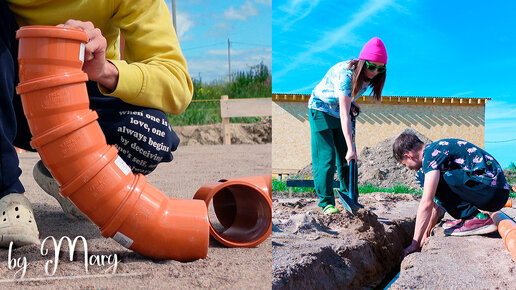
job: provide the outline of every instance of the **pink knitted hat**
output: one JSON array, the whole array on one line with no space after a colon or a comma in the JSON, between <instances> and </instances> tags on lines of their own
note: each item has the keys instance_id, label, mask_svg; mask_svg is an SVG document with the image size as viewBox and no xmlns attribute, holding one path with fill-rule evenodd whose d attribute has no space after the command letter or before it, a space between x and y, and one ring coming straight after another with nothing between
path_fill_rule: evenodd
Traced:
<instances>
[{"instance_id":1,"label":"pink knitted hat","mask_svg":"<svg viewBox=\"0 0 516 290\"><path fill-rule=\"evenodd\" d=\"M387 54L386 49L383 43L378 37L373 37L375 38L370 39L364 46L360 54L359 59L372 61L376 62L387 63Z\"/></svg>"}]
</instances>

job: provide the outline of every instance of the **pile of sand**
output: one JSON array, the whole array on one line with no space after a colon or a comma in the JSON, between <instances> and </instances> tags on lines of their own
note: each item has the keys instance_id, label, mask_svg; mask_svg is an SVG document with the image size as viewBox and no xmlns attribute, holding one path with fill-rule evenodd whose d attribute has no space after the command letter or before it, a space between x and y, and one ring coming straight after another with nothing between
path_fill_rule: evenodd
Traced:
<instances>
[{"instance_id":1,"label":"pile of sand","mask_svg":"<svg viewBox=\"0 0 516 290\"><path fill-rule=\"evenodd\" d=\"M413 188L419 188L414 177L415 172L410 170L395 160L393 156L392 146L396 137L391 137L382 141L373 147L364 147L358 156L358 176L360 185L371 184L379 187L392 188L397 185L407 186ZM311 164L298 172L298 175L309 178L313 176ZM431 140L420 133L412 129L408 129L403 132L410 132L414 133L425 143L433 142ZM339 180L337 174L335 174L335 180Z\"/></svg>"},{"instance_id":2,"label":"pile of sand","mask_svg":"<svg viewBox=\"0 0 516 290\"><path fill-rule=\"evenodd\" d=\"M217 124L188 126L181 126L173 127L173 129L179 137L181 141L179 146L190 145L214 145L223 144L223 128L221 123ZM243 123L235 123L230 125L231 139L231 144L264 144L272 142L272 133L271 126L272 122L270 117L267 117L258 122L249 124Z\"/></svg>"}]
</instances>

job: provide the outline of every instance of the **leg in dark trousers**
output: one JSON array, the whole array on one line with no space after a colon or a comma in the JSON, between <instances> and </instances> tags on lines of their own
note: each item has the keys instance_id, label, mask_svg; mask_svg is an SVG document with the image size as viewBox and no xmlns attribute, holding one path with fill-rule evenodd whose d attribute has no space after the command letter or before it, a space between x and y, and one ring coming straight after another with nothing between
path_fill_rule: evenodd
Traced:
<instances>
[{"instance_id":1,"label":"leg in dark trousers","mask_svg":"<svg viewBox=\"0 0 516 290\"><path fill-rule=\"evenodd\" d=\"M16 120L19 116L15 115L13 104L13 98L15 95L15 87L18 82L17 47L17 42L15 38L15 34L18 27L5 1L0 1L1 26L0 37L0 135L0 199L10 193L23 193L25 190L19 179L21 172L18 157L13 145L17 130L17 125Z\"/></svg>"},{"instance_id":2,"label":"leg in dark trousers","mask_svg":"<svg viewBox=\"0 0 516 290\"><path fill-rule=\"evenodd\" d=\"M5 1L0 1L0 8L0 111L0 212L1 216L0 223L0 247L20 246L32 244L39 244L39 233L30 202L24 194L25 190L19 179L22 171L19 167L19 160L13 144L17 130L17 119L21 117L16 115L13 104L15 93L15 87L18 82L17 49L17 41L14 34L18 28L14 18L8 6Z\"/></svg>"},{"instance_id":3,"label":"leg in dark trousers","mask_svg":"<svg viewBox=\"0 0 516 290\"><path fill-rule=\"evenodd\" d=\"M483 183L463 170L458 169L442 173L436 193L436 197L440 202L442 207L453 217L457 219L470 219L479 213L479 209L487 211L496 211L502 208L507 200L509 192L507 189L492 186L488 183Z\"/></svg>"}]
</instances>

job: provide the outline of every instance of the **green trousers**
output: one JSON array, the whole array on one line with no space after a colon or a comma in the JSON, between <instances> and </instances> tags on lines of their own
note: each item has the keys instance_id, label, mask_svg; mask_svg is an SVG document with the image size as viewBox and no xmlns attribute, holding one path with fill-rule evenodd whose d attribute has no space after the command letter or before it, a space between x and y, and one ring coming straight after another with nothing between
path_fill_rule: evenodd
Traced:
<instances>
[{"instance_id":1,"label":"green trousers","mask_svg":"<svg viewBox=\"0 0 516 290\"><path fill-rule=\"evenodd\" d=\"M340 183L340 190L344 193L349 195L349 166L345 158L347 151L347 147L339 119L317 110L309 109L309 119L311 131L311 147L313 174L315 190L319 198L318 206L323 208L330 204L335 206L335 199L333 191L333 184L335 169L337 169L338 176ZM357 180L353 183L358 186ZM358 176L357 171L355 176Z\"/></svg>"}]
</instances>

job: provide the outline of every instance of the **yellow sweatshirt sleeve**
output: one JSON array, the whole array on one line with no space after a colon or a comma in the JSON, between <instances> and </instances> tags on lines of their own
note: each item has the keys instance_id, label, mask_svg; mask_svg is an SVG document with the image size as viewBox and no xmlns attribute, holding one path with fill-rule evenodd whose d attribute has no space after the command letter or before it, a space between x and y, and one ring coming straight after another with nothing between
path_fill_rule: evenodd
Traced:
<instances>
[{"instance_id":1,"label":"yellow sweatshirt sleeve","mask_svg":"<svg viewBox=\"0 0 516 290\"><path fill-rule=\"evenodd\" d=\"M105 88L100 87L102 94L117 97L130 104L159 109L163 111L177 115L183 112L191 101L193 93L193 84L188 74L186 61L183 57L167 6L162 0L142 0L136 1L120 0L115 2L112 20L114 26L119 27L121 34L125 40L124 53L125 60L110 60L117 68L119 72L118 84L113 92L107 92Z\"/></svg>"}]
</instances>

